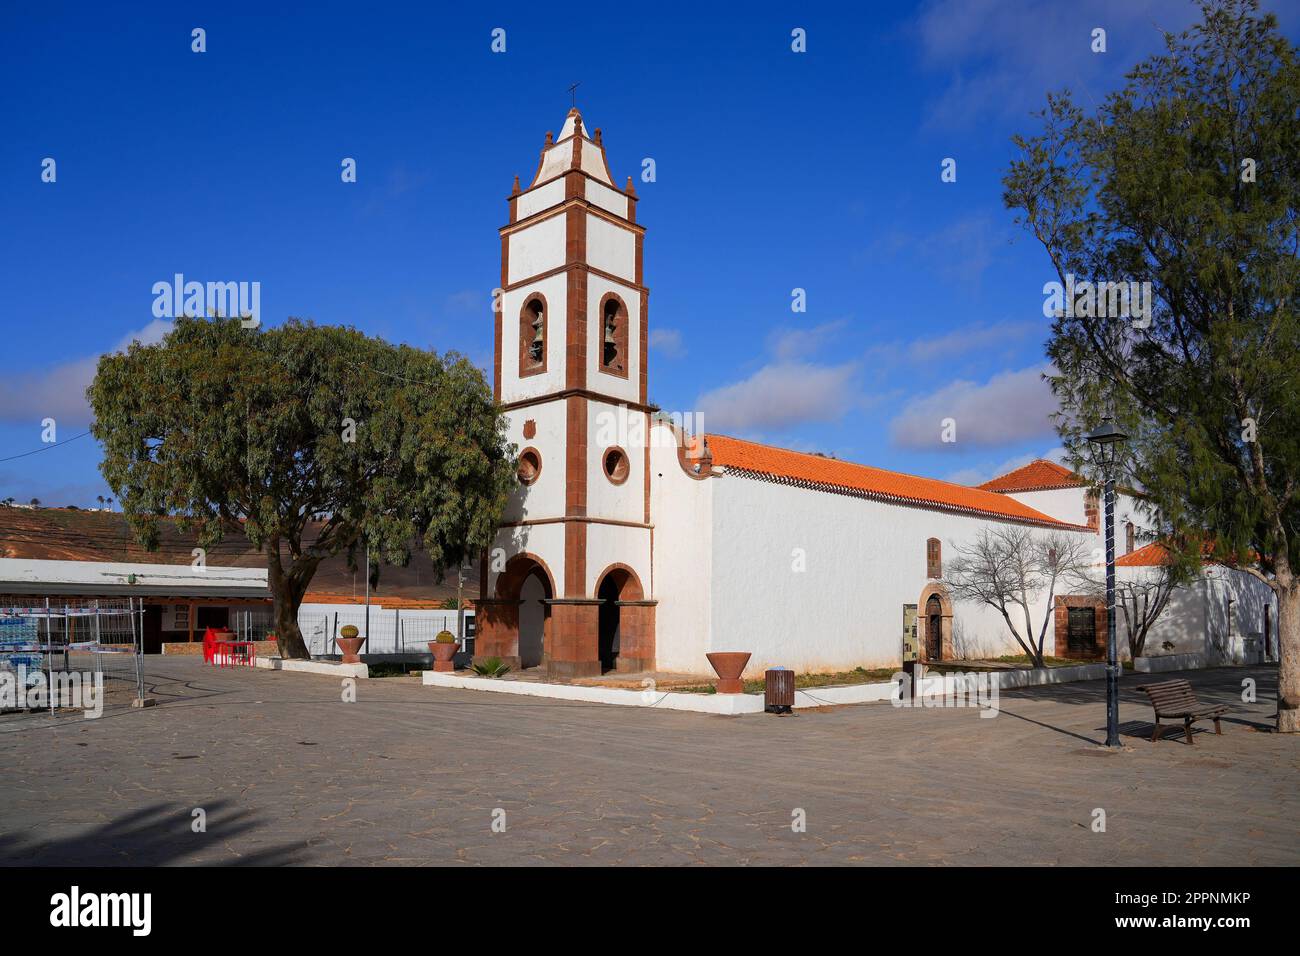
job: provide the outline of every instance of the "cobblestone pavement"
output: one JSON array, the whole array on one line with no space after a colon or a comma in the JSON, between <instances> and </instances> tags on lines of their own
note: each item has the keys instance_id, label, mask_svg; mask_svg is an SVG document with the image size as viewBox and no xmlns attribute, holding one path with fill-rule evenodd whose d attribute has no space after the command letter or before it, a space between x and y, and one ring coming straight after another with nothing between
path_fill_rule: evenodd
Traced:
<instances>
[{"instance_id":1,"label":"cobblestone pavement","mask_svg":"<svg viewBox=\"0 0 1300 956\"><path fill-rule=\"evenodd\" d=\"M343 703L336 678L265 671L216 670L192 659L150 658L147 667L160 707L91 719L0 717L0 861L9 864L826 864L1235 864L1300 864L1299 738L1265 733L1274 705L1276 668L1225 669L1187 674L1203 699L1235 704L1222 736L1198 732L1194 749L1175 736L1149 743L1151 711L1135 688L1145 676L1124 676L1124 750L1104 751L1103 681L1004 693L999 717L982 720L974 710L905 710L878 703L790 715L726 717L533 699L420 686L412 677L359 681L357 703ZM1260 703L1240 704L1241 680L1257 679ZM196 807L206 813L206 833L191 829ZM1105 810L1106 831L1093 832L1094 808ZM806 833L791 830L797 809L806 814ZM505 832L491 828L496 810L504 811Z\"/></svg>"}]
</instances>

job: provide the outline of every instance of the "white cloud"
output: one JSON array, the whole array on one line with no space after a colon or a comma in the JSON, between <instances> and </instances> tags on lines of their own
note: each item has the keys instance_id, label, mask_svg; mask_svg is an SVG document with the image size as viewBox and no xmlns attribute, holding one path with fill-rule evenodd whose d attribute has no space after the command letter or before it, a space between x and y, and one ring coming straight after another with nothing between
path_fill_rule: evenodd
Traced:
<instances>
[{"instance_id":1,"label":"white cloud","mask_svg":"<svg viewBox=\"0 0 1300 956\"><path fill-rule=\"evenodd\" d=\"M830 366L799 362L778 361L764 366L747 379L709 391L698 398L697 407L709 430L750 430L760 428L778 428L801 423L838 420L852 407L860 403L855 380L858 370L858 363Z\"/></svg>"},{"instance_id":2,"label":"white cloud","mask_svg":"<svg viewBox=\"0 0 1300 956\"><path fill-rule=\"evenodd\" d=\"M921 51L923 65L949 77L948 85L927 109L927 125L936 130L966 128L989 119L1023 118L1044 105L1046 91L1069 87L1085 105L1101 101L1105 93L1121 84L1125 71L1150 54L1163 51L1162 30L1176 33L1200 18L1196 5L1185 0L1076 0L1067 4L1044 3L1040 0L934 0L923 9L913 26ZM1093 54L1091 31L1098 26L1107 30L1107 52Z\"/></svg>"},{"instance_id":3,"label":"white cloud","mask_svg":"<svg viewBox=\"0 0 1300 956\"><path fill-rule=\"evenodd\" d=\"M1019 340L1037 331L1045 338L1048 330L1044 322L1029 321L1019 322L1005 321L989 325L979 324L954 330L946 334L913 340L908 349L908 358L913 361L927 361L945 357L966 355L975 350L985 350Z\"/></svg>"},{"instance_id":4,"label":"white cloud","mask_svg":"<svg viewBox=\"0 0 1300 956\"><path fill-rule=\"evenodd\" d=\"M54 364L44 369L0 377L0 421L37 424L46 417L54 418L59 426L84 426L91 421L91 413L84 393L93 380L99 356L91 355ZM171 327L171 319L155 319L141 329L127 334L109 352L124 351L133 340L147 345L159 342Z\"/></svg>"},{"instance_id":5,"label":"white cloud","mask_svg":"<svg viewBox=\"0 0 1300 956\"><path fill-rule=\"evenodd\" d=\"M997 447L1042 437L1054 433L1048 417L1058 408L1056 400L1042 376L1047 367L1036 365L1022 370L999 373L983 384L959 379L931 394L912 399L890 423L891 441L897 448L922 449ZM955 420L956 443L944 443L942 439L945 418Z\"/></svg>"},{"instance_id":6,"label":"white cloud","mask_svg":"<svg viewBox=\"0 0 1300 956\"><path fill-rule=\"evenodd\" d=\"M650 347L665 354L671 358L679 358L685 355L685 350L682 343L682 336L679 330L664 328L654 328L649 331L649 343Z\"/></svg>"},{"instance_id":7,"label":"white cloud","mask_svg":"<svg viewBox=\"0 0 1300 956\"><path fill-rule=\"evenodd\" d=\"M846 325L845 320L837 320L807 328L797 328L783 327L775 330L768 336L768 348L779 361L790 361L806 357L818 351L838 332Z\"/></svg>"}]
</instances>

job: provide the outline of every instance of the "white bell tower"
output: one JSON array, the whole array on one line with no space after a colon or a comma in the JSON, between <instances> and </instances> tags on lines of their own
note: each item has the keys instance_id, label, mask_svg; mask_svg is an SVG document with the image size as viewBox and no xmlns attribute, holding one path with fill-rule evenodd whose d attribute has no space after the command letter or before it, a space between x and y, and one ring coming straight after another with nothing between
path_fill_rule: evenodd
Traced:
<instances>
[{"instance_id":1,"label":"white bell tower","mask_svg":"<svg viewBox=\"0 0 1300 956\"><path fill-rule=\"evenodd\" d=\"M642 273L643 227L636 222L636 196L630 176L621 190L611 177L599 128L589 137L577 108L570 111L557 139L548 132L535 175L526 189L516 179L509 201L509 222L500 229L502 265L495 321L494 388L508 420L508 438L519 448L519 491L513 497L486 563L479 604L476 657L500 656L523 668L542 664L559 676L593 675L612 669L635 671L654 667L654 605L650 575L651 538L647 390L647 295Z\"/></svg>"}]
</instances>

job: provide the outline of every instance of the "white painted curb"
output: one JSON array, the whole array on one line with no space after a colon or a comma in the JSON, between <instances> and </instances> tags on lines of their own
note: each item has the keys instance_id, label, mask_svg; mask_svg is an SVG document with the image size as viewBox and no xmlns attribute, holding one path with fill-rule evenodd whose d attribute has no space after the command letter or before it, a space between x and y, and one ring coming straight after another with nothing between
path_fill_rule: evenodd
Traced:
<instances>
[{"instance_id":1,"label":"white painted curb","mask_svg":"<svg viewBox=\"0 0 1300 956\"><path fill-rule=\"evenodd\" d=\"M368 667L365 663L343 664L338 662L273 658L258 656L255 660L255 665L260 668L290 672L310 673L341 677L368 678Z\"/></svg>"},{"instance_id":2,"label":"white painted curb","mask_svg":"<svg viewBox=\"0 0 1300 956\"><path fill-rule=\"evenodd\" d=\"M522 681L508 681L477 677L464 677L445 672L423 671L423 685L464 689L575 701L655 708L666 710L682 710L724 715L763 712L764 704L762 696L743 694L705 694L644 691Z\"/></svg>"},{"instance_id":3,"label":"white painted curb","mask_svg":"<svg viewBox=\"0 0 1300 956\"><path fill-rule=\"evenodd\" d=\"M497 680L489 678L461 676L445 672L422 671L423 685L502 693L574 701L731 715L764 712L764 699L760 694L709 694L645 691L536 682ZM888 701L898 696L897 682L876 683L795 689L795 709ZM1101 679L1105 677L1105 664L1087 664L1075 666L1027 670L979 672L996 681L1000 690L1031 686ZM927 681L942 680L943 675L935 673Z\"/></svg>"}]
</instances>

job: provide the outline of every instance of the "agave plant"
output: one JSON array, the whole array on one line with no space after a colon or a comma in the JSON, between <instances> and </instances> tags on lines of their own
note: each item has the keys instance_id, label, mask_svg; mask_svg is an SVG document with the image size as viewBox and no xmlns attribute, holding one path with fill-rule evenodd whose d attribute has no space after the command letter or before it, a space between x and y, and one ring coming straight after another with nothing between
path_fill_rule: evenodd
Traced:
<instances>
[{"instance_id":1,"label":"agave plant","mask_svg":"<svg viewBox=\"0 0 1300 956\"><path fill-rule=\"evenodd\" d=\"M498 657L489 657L481 662L472 664L472 668L478 675L486 677L500 677L507 673L511 668Z\"/></svg>"}]
</instances>

